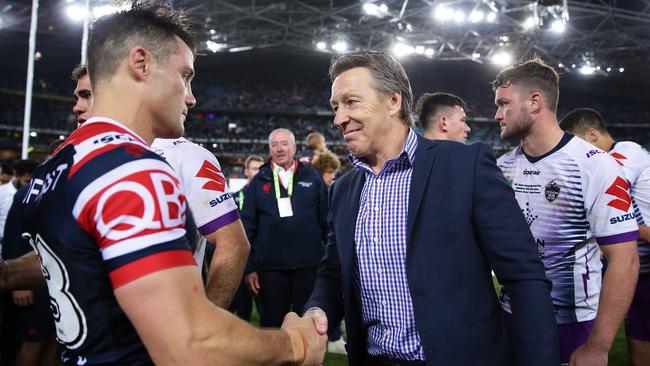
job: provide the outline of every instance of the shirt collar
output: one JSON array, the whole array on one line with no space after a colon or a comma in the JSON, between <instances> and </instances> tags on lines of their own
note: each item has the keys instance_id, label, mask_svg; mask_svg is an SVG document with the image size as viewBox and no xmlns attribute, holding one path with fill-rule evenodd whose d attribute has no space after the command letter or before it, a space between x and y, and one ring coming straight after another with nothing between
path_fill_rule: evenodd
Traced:
<instances>
[{"instance_id":1,"label":"shirt collar","mask_svg":"<svg viewBox=\"0 0 650 366\"><path fill-rule=\"evenodd\" d=\"M272 162L272 169L278 169L278 173L281 173L290 171L294 171L296 168L296 163L295 158L292 162L292 165L287 169L279 165L274 162Z\"/></svg>"},{"instance_id":2,"label":"shirt collar","mask_svg":"<svg viewBox=\"0 0 650 366\"><path fill-rule=\"evenodd\" d=\"M409 169L413 164L417 147L417 135L413 129L409 128L409 132L406 139L404 143L400 154L396 157L386 162L406 160L408 164ZM369 165L365 162L363 158L357 156L349 153L348 157L352 164L356 168L362 168L366 170L372 171ZM388 163L383 167L385 168Z\"/></svg>"}]
</instances>

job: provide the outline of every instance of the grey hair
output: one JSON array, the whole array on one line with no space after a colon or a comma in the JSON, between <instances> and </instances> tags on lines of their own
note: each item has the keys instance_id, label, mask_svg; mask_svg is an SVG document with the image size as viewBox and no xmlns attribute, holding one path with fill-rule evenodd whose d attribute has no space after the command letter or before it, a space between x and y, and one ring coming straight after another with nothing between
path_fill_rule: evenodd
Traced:
<instances>
[{"instance_id":1,"label":"grey hair","mask_svg":"<svg viewBox=\"0 0 650 366\"><path fill-rule=\"evenodd\" d=\"M294 133L291 131L285 128L279 128L274 130L269 134L268 139L269 146L271 144L271 140L273 135L276 133L281 132L285 132L289 134L291 143L294 146L296 146L296 142Z\"/></svg>"},{"instance_id":2,"label":"grey hair","mask_svg":"<svg viewBox=\"0 0 650 366\"><path fill-rule=\"evenodd\" d=\"M399 93L402 99L400 117L409 127L413 127L414 123L412 115L413 103L413 95L410 83L403 66L393 57L389 53L374 51L365 51L361 52L345 54L333 59L330 66L329 73L332 82L342 73L353 68L360 67L368 68L376 82L376 89L381 95L390 96L394 93Z\"/></svg>"}]
</instances>

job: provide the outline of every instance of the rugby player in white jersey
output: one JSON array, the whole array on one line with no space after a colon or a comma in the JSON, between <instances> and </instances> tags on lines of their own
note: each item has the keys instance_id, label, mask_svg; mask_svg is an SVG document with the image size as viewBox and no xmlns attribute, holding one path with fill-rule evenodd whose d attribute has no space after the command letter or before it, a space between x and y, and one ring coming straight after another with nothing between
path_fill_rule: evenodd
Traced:
<instances>
[{"instance_id":1,"label":"rugby player in white jersey","mask_svg":"<svg viewBox=\"0 0 650 366\"><path fill-rule=\"evenodd\" d=\"M559 125L562 129L579 137L611 155L621 167L630 186L635 216L639 226L641 238L638 242L638 249L640 266L639 277L634 297L625 321L625 328L629 351L630 365L635 366L650 365L650 228L646 225L650 224L650 155L647 150L635 142L627 141L615 141L609 133L604 119L597 111L587 108L579 108L565 115Z\"/></svg>"},{"instance_id":2,"label":"rugby player in white jersey","mask_svg":"<svg viewBox=\"0 0 650 366\"><path fill-rule=\"evenodd\" d=\"M639 262L636 245L638 229L626 180L621 169L613 158L584 141L560 130L556 115L559 92L559 77L555 71L537 58L501 71L493 84L497 109L495 117L500 126L502 140L520 140L520 146L498 158L498 164L511 185L535 239L549 279L553 282L552 295L558 326L562 362L582 366L599 366L607 364L609 350L631 302L637 279ZM599 248L608 259L609 267L601 281L601 265ZM510 312L508 289L504 288L501 295L502 307Z\"/></svg>"}]
</instances>

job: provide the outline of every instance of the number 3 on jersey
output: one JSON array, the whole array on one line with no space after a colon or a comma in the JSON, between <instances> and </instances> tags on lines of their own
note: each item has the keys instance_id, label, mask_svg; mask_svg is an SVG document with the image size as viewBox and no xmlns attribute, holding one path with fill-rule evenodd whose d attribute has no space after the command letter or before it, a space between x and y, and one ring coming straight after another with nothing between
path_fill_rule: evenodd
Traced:
<instances>
[{"instance_id":1,"label":"number 3 on jersey","mask_svg":"<svg viewBox=\"0 0 650 366\"><path fill-rule=\"evenodd\" d=\"M66 269L62 262L44 241L38 233L35 241L30 234L24 232L23 236L37 252L40 260L44 276L46 280L56 327L57 340L71 349L75 349L82 345L86 338L87 334L87 325L85 315L74 297L69 291L69 277Z\"/></svg>"}]
</instances>

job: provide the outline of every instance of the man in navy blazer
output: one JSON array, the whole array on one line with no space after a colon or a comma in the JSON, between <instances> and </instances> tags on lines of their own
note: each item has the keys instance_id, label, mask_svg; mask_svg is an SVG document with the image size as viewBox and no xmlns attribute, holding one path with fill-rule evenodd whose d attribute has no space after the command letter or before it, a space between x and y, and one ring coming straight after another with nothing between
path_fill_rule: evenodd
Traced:
<instances>
[{"instance_id":1,"label":"man in navy blazer","mask_svg":"<svg viewBox=\"0 0 650 366\"><path fill-rule=\"evenodd\" d=\"M335 113L334 123L348 143L353 169L335 182L329 191L330 229L327 246L314 290L305 308L318 318L317 324L322 332L327 321L335 325L345 315L348 340L347 350L350 366L395 365L559 365L558 341L548 281L534 241L512 191L497 165L491 149L483 143L463 144L451 141L431 141L416 135L411 128L412 91L403 68L392 56L380 52L363 52L340 56L331 63L330 76L333 81L331 103ZM513 316L506 318L499 305L492 281L491 270L500 282L512 289Z\"/></svg>"}]
</instances>

